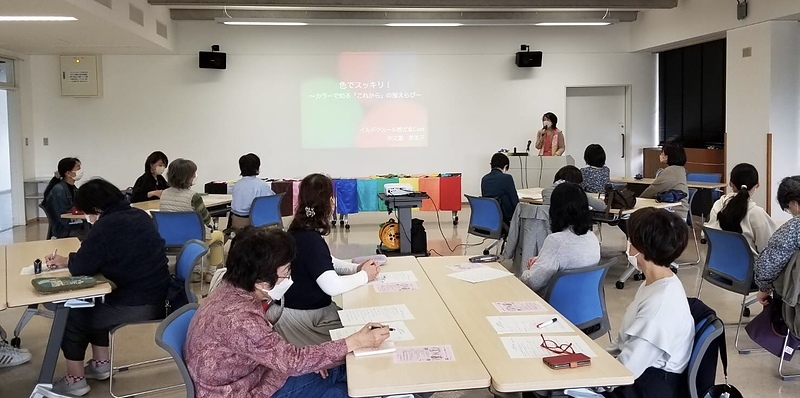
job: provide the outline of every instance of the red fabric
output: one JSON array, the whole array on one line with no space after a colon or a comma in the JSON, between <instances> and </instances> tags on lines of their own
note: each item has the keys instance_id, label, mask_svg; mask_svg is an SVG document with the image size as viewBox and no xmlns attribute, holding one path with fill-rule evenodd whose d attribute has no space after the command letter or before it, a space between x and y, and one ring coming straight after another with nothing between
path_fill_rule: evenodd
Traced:
<instances>
[{"instance_id":1,"label":"red fabric","mask_svg":"<svg viewBox=\"0 0 800 398\"><path fill-rule=\"evenodd\" d=\"M440 177L440 204L439 210L452 211L460 211L462 207L461 180L461 175L456 176L444 177Z\"/></svg>"}]
</instances>

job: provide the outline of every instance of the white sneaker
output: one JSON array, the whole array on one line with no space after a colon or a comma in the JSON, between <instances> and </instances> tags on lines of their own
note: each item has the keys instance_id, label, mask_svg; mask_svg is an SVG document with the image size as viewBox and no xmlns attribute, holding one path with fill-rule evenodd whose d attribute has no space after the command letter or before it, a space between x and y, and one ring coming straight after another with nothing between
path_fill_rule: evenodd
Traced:
<instances>
[{"instance_id":1,"label":"white sneaker","mask_svg":"<svg viewBox=\"0 0 800 398\"><path fill-rule=\"evenodd\" d=\"M11 346L6 342L0 340L0 368L20 365L29 361L33 357L28 350L17 349Z\"/></svg>"},{"instance_id":2,"label":"white sneaker","mask_svg":"<svg viewBox=\"0 0 800 398\"><path fill-rule=\"evenodd\" d=\"M91 389L87 382L85 378L75 382L76 383L69 384L66 375L59 380L53 383L52 392L63 395L79 396L83 396L87 394Z\"/></svg>"}]
</instances>

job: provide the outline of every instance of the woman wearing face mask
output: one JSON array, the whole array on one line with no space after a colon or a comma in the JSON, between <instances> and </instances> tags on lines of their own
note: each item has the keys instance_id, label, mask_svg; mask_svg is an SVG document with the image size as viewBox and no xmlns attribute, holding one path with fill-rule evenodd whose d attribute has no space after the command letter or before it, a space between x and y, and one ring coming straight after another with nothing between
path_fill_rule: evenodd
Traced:
<instances>
[{"instance_id":1,"label":"woman wearing face mask","mask_svg":"<svg viewBox=\"0 0 800 398\"><path fill-rule=\"evenodd\" d=\"M164 189L170 188L163 176L165 170L168 165L168 158L162 151L155 151L147 157L144 168L144 174L137 179L133 187L133 194L132 201L133 203L156 199L160 198Z\"/></svg>"},{"instance_id":2,"label":"woman wearing face mask","mask_svg":"<svg viewBox=\"0 0 800 398\"><path fill-rule=\"evenodd\" d=\"M83 172L81 168L81 162L76 158L64 158L59 161L57 168L57 174L50 181L44 192L42 205L47 209L50 228L49 235L56 238L77 237L83 237L85 230L83 223L79 220L77 221L60 218L61 215L69 212L73 206L73 199L77 190L75 183L83 178Z\"/></svg>"},{"instance_id":3,"label":"woman wearing face mask","mask_svg":"<svg viewBox=\"0 0 800 398\"><path fill-rule=\"evenodd\" d=\"M670 269L670 265L684 250L688 241L688 228L684 220L673 213L661 209L643 208L632 214L628 222L629 242L626 251L629 262L644 273L646 278L625 312L617 339L608 349L635 377L634 385L619 387L603 394L608 397L631 398L644 397L677 398L682 373L688 365L694 338L694 323L683 286L678 278Z\"/></svg>"},{"instance_id":4,"label":"woman wearing face mask","mask_svg":"<svg viewBox=\"0 0 800 398\"><path fill-rule=\"evenodd\" d=\"M227 269L222 282L202 304L190 323L184 350L185 359L198 398L247 397L314 397L343 398L348 397L343 363L347 354L357 349L378 347L389 335L388 327L378 324L368 324L358 332L342 340L330 341L300 348L288 342L277 333L269 320L265 319L264 306L274 308L273 301L282 299L285 293L297 290L297 270L293 261L295 254L295 243L289 234L277 229L261 229L248 226L238 232L233 240L227 261ZM276 322L281 323L286 315L285 311Z\"/></svg>"},{"instance_id":5,"label":"woman wearing face mask","mask_svg":"<svg viewBox=\"0 0 800 398\"><path fill-rule=\"evenodd\" d=\"M537 136L535 148L539 150L539 156L561 156L565 150L565 142L563 132L557 128L558 119L555 114L549 112L544 114L542 118L543 128L537 132Z\"/></svg>"},{"instance_id":6,"label":"woman wearing face mask","mask_svg":"<svg viewBox=\"0 0 800 398\"><path fill-rule=\"evenodd\" d=\"M49 253L44 257L49 268L68 268L73 276L95 276L99 274L113 283L116 287L105 298L104 303L96 303L93 308L70 309L61 346L67 364L65 376L54 383L53 392L78 396L84 395L91 389L85 379L106 380L111 374L109 359L109 331L120 324L158 319L164 317L164 304L169 278L165 245L150 217L145 212L131 207L117 187L103 179L93 179L82 185L77 191L75 198L75 207L86 213L87 221L95 223L78 251L65 256ZM84 366L85 353L88 344L92 344L92 359Z\"/></svg>"},{"instance_id":7,"label":"woman wearing face mask","mask_svg":"<svg viewBox=\"0 0 800 398\"><path fill-rule=\"evenodd\" d=\"M205 271L206 282L210 282L216 269L222 266L224 261L223 244L224 236L222 231L213 230L211 223L211 217L200 195L191 189L197 176L197 166L192 160L179 158L174 160L167 173L167 179L171 187L162 192L159 207L162 212L195 212L199 214L201 219L206 226L205 242L209 246L208 267ZM198 269L192 273L192 282L200 282L200 273Z\"/></svg>"},{"instance_id":8,"label":"woman wearing face mask","mask_svg":"<svg viewBox=\"0 0 800 398\"><path fill-rule=\"evenodd\" d=\"M280 321L275 324L275 330L291 343L299 347L317 344L330 340L329 330L341 328L342 325L337 312L339 308L332 300L332 296L340 295L374 280L379 272L379 265L373 260L368 260L360 264L349 264L342 262L333 262L329 248L323 237L331 231L330 221L333 210L333 188L331 178L321 174L311 174L303 179L299 188L298 207L288 231L296 241L297 257L292 263L294 287L287 293L285 305Z\"/></svg>"}]
</instances>

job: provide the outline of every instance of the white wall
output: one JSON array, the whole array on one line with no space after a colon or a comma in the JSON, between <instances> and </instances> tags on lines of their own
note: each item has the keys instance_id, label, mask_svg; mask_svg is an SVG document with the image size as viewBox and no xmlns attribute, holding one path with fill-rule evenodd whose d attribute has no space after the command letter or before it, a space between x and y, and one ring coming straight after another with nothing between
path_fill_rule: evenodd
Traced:
<instances>
[{"instance_id":1,"label":"white wall","mask_svg":"<svg viewBox=\"0 0 800 398\"><path fill-rule=\"evenodd\" d=\"M755 195L755 200L764 208L769 200L772 204L772 215L779 220L788 218L777 206L775 196L780 179L788 175L797 175L800 171L800 162L796 156L800 147L800 124L798 118L800 103L798 96L800 89L800 50L797 45L800 40L800 23L792 21L772 21L728 31L727 44L727 160L728 171L741 162L751 163L759 170L762 187ZM771 198L766 196L766 174L768 161L772 166ZM766 157L767 146L766 141L768 132L773 134L773 152L771 160ZM742 57L742 50L748 47L752 49L752 57Z\"/></svg>"},{"instance_id":2,"label":"white wall","mask_svg":"<svg viewBox=\"0 0 800 398\"><path fill-rule=\"evenodd\" d=\"M800 14L800 0L748 0L749 11L748 17L740 22L737 18L736 9L737 2L733 0L680 0L677 8L662 10L651 10L640 12L636 22L631 24L631 51L652 51L660 47L673 48L684 45L705 41L711 38L724 37L726 31L767 21Z\"/></svg>"},{"instance_id":3,"label":"white wall","mask_svg":"<svg viewBox=\"0 0 800 398\"><path fill-rule=\"evenodd\" d=\"M490 154L500 148L523 147L539 127L542 112L564 113L566 86L597 85L631 85L633 95L632 148L655 145L653 130L655 111L655 57L651 54L628 54L628 26L578 29L544 28L463 28L309 27L293 28L229 27L207 22L179 22L179 55L125 56L103 56L104 97L95 99L60 98L59 93L58 61L56 56L33 56L31 60L35 170L28 175L50 175L60 157L79 156L88 175L101 175L122 187L131 185L142 170L145 157L153 150L164 150L170 158L187 157L198 162L200 181L234 178L238 173L237 157L252 150L263 158L262 176L299 177L319 170L334 176L358 176L394 172L411 173L464 172L464 193L479 193L479 178L487 171ZM419 61L429 115L430 140L427 148L383 149L301 149L299 85L303 80L328 71L323 65L334 61L340 52L350 51L415 54ZM197 69L197 51L208 48L217 43L229 54L227 71ZM513 54L523 42L545 52L542 69L520 69L513 65ZM635 152L634 171L641 170L640 149ZM567 148L579 160L584 148ZM569 119L559 123L569 136ZM43 137L49 137L50 146L41 146Z\"/></svg>"}]
</instances>

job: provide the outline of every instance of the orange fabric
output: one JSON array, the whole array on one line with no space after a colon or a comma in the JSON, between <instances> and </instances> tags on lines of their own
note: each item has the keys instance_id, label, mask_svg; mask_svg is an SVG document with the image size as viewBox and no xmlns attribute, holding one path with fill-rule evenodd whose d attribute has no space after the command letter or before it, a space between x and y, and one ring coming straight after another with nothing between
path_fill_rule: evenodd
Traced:
<instances>
[{"instance_id":1,"label":"orange fabric","mask_svg":"<svg viewBox=\"0 0 800 398\"><path fill-rule=\"evenodd\" d=\"M440 207L440 177L421 177L419 180L419 190L425 192L430 196L431 200L423 200L421 210L426 211L435 211L435 209Z\"/></svg>"}]
</instances>

